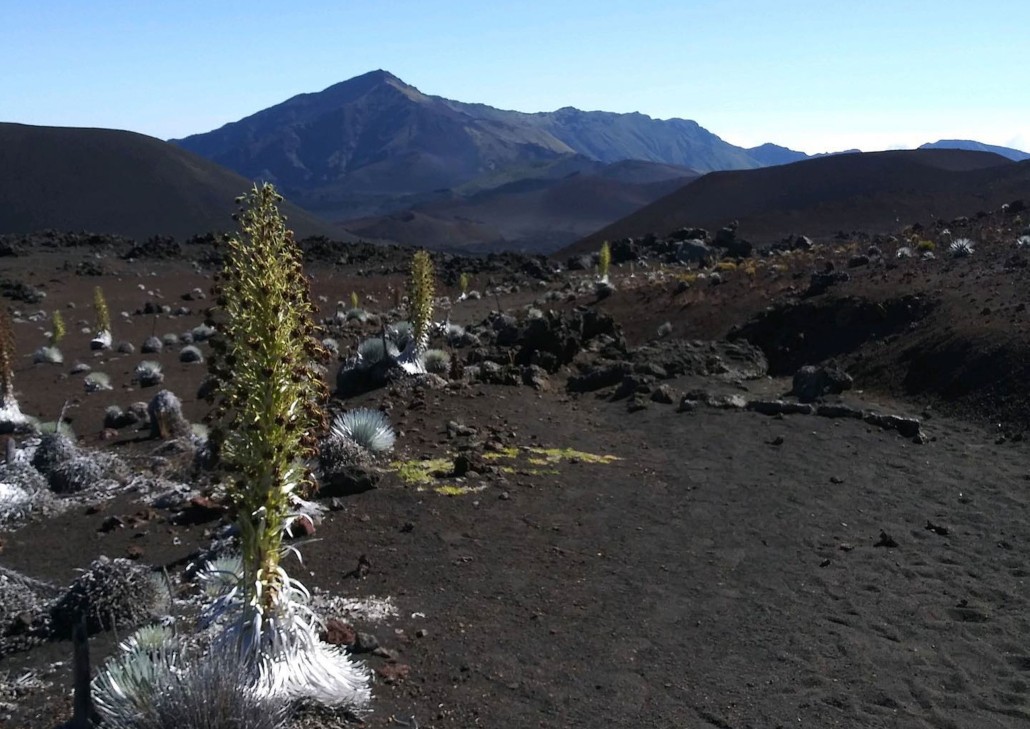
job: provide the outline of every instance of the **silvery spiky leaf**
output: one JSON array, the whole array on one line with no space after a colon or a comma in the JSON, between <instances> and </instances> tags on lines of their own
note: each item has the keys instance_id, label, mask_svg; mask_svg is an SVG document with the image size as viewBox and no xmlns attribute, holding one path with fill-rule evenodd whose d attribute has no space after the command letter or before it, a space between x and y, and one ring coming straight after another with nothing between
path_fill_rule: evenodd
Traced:
<instances>
[{"instance_id":1,"label":"silvery spiky leaf","mask_svg":"<svg viewBox=\"0 0 1030 729\"><path fill-rule=\"evenodd\" d=\"M219 557L206 562L203 567L197 574L197 578L200 583L205 594L210 598L215 599L227 595L239 586L242 579L244 570L242 559L238 553Z\"/></svg>"},{"instance_id":2,"label":"silvery spiky leaf","mask_svg":"<svg viewBox=\"0 0 1030 729\"><path fill-rule=\"evenodd\" d=\"M259 692L249 678L239 656L229 652L217 652L201 657L174 670L159 671L150 685L151 691L142 711L121 710L116 713L101 710L105 727L117 729L280 729L285 726L287 707L284 703Z\"/></svg>"},{"instance_id":3,"label":"silvery spiky leaf","mask_svg":"<svg viewBox=\"0 0 1030 729\"><path fill-rule=\"evenodd\" d=\"M164 375L161 364L157 361L145 360L138 364L134 370L133 379L139 382L141 387L148 387L157 385L162 383L164 379Z\"/></svg>"},{"instance_id":4,"label":"silvery spiky leaf","mask_svg":"<svg viewBox=\"0 0 1030 729\"><path fill-rule=\"evenodd\" d=\"M192 342L203 342L211 338L217 334L217 329L210 325L204 323L195 327L191 330Z\"/></svg>"},{"instance_id":5,"label":"silvery spiky leaf","mask_svg":"<svg viewBox=\"0 0 1030 729\"><path fill-rule=\"evenodd\" d=\"M416 341L410 338L407 345L404 350L396 359L397 363L403 371L409 374L424 374L426 370L424 362Z\"/></svg>"},{"instance_id":6,"label":"silvery spiky leaf","mask_svg":"<svg viewBox=\"0 0 1030 729\"><path fill-rule=\"evenodd\" d=\"M172 627L161 624L155 624L139 628L118 645L121 650L127 652L139 652L153 654L159 652L178 651L179 647Z\"/></svg>"},{"instance_id":7,"label":"silvery spiky leaf","mask_svg":"<svg viewBox=\"0 0 1030 729\"><path fill-rule=\"evenodd\" d=\"M396 344L388 338L384 341L383 337L374 337L365 340L358 345L356 368L367 371L388 358L396 358L399 354Z\"/></svg>"},{"instance_id":8,"label":"silvery spiky leaf","mask_svg":"<svg viewBox=\"0 0 1030 729\"><path fill-rule=\"evenodd\" d=\"M465 329L461 325L448 322L446 322L443 327L443 335L447 342L452 345L461 342L465 339L466 333Z\"/></svg>"},{"instance_id":9,"label":"silvery spiky leaf","mask_svg":"<svg viewBox=\"0 0 1030 729\"><path fill-rule=\"evenodd\" d=\"M387 338L392 341L399 350L404 350L411 340L413 329L411 322L402 320L390 325L387 329Z\"/></svg>"},{"instance_id":10,"label":"silvery spiky leaf","mask_svg":"<svg viewBox=\"0 0 1030 729\"><path fill-rule=\"evenodd\" d=\"M0 432L5 432L20 428L29 422L28 417L21 412L20 407L13 394L9 393L0 398Z\"/></svg>"},{"instance_id":11,"label":"silvery spiky leaf","mask_svg":"<svg viewBox=\"0 0 1030 729\"><path fill-rule=\"evenodd\" d=\"M973 241L967 238L958 238L951 243L949 247L949 251L953 258L958 258L967 257L973 253L974 249L974 245Z\"/></svg>"},{"instance_id":12,"label":"silvery spiky leaf","mask_svg":"<svg viewBox=\"0 0 1030 729\"><path fill-rule=\"evenodd\" d=\"M371 452L377 453L389 451L393 447L396 437L388 418L382 411L366 408L358 408L341 414L336 417L331 427L331 434L336 438L348 440Z\"/></svg>"},{"instance_id":13,"label":"silvery spiky leaf","mask_svg":"<svg viewBox=\"0 0 1030 729\"><path fill-rule=\"evenodd\" d=\"M96 392L108 390L112 390L113 388L110 381L110 377L106 374L101 372L91 372L84 378L84 387L87 392Z\"/></svg>"},{"instance_id":14,"label":"silvery spiky leaf","mask_svg":"<svg viewBox=\"0 0 1030 729\"><path fill-rule=\"evenodd\" d=\"M58 364L62 364L64 360L63 354L60 349L55 346L43 346L36 350L33 356L34 363Z\"/></svg>"},{"instance_id":15,"label":"silvery spiky leaf","mask_svg":"<svg viewBox=\"0 0 1030 729\"><path fill-rule=\"evenodd\" d=\"M103 350L110 349L113 339L112 335L110 331L105 330L97 333L90 342L90 348L93 350Z\"/></svg>"},{"instance_id":16,"label":"silvery spiky leaf","mask_svg":"<svg viewBox=\"0 0 1030 729\"><path fill-rule=\"evenodd\" d=\"M311 700L326 706L348 707L355 711L363 710L370 700L369 673L365 667L353 662L341 648L322 642L318 636L323 626L308 605L310 595L299 582L287 576L280 568L282 586L272 610L264 612L249 604L245 606L238 601L224 601L225 608L236 615L212 645L212 652L236 653L242 657L242 665L248 668L256 689L261 695L278 700Z\"/></svg>"}]
</instances>

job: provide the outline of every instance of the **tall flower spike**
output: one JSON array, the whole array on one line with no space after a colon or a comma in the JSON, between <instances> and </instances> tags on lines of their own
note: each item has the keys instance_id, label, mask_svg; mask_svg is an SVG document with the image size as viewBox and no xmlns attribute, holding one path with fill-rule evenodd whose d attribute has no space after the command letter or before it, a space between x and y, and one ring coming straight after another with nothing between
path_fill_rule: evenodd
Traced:
<instances>
[{"instance_id":1,"label":"tall flower spike","mask_svg":"<svg viewBox=\"0 0 1030 729\"><path fill-rule=\"evenodd\" d=\"M257 670L259 690L287 699L304 696L360 709L369 697L367 672L350 662L344 654L327 654L317 639L317 619L298 604L307 592L282 568L283 534L303 494L315 484L306 464L314 454L311 444L326 427L325 404L328 394L318 368L326 353L313 322L315 310L303 272L301 252L277 207L282 199L271 185L256 187L240 201L239 234L227 240L218 311L214 316L228 366L210 369L217 395L216 412L221 412L214 441L220 444L222 459L229 471L231 497L239 529L242 572L239 588L226 596L221 605L235 617L227 635L242 650L246 662Z\"/></svg>"},{"instance_id":2,"label":"tall flower spike","mask_svg":"<svg viewBox=\"0 0 1030 729\"><path fill-rule=\"evenodd\" d=\"M402 354L398 361L405 371L412 373L420 373L425 371L422 356L428 348L432 315L434 290L434 272L431 257L426 250L418 250L412 258L409 285L409 304L412 333L411 341Z\"/></svg>"}]
</instances>

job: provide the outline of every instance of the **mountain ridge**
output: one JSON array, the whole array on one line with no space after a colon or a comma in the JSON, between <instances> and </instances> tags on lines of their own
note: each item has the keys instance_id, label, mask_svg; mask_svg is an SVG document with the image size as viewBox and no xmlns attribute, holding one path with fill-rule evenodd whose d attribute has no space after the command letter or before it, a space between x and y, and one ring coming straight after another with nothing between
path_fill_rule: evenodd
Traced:
<instances>
[{"instance_id":1,"label":"mountain ridge","mask_svg":"<svg viewBox=\"0 0 1030 729\"><path fill-rule=\"evenodd\" d=\"M924 149L833 155L813 158L786 165L749 170L710 173L563 249L558 255L596 250L602 241L655 234L665 235L676 229L693 226L715 229L736 221L740 235L756 243L770 243L795 234L825 237L849 230L890 233L907 224L961 216L1030 196L1030 161L1015 162L995 153L950 149Z\"/></svg>"}]
</instances>

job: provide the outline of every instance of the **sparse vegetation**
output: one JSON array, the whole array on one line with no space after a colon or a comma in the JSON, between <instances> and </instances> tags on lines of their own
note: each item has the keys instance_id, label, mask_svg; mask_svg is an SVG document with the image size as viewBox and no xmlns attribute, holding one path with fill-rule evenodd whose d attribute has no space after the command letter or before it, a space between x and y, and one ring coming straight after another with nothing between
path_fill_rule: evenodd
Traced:
<instances>
[{"instance_id":1,"label":"sparse vegetation","mask_svg":"<svg viewBox=\"0 0 1030 729\"><path fill-rule=\"evenodd\" d=\"M409 303L413 342L416 356L421 356L428 347L430 328L432 317L434 290L435 286L433 264L429 253L423 249L415 253L412 259L409 287Z\"/></svg>"},{"instance_id":2,"label":"sparse vegetation","mask_svg":"<svg viewBox=\"0 0 1030 729\"><path fill-rule=\"evenodd\" d=\"M96 392L108 390L113 390L110 380L110 376L102 372L90 372L84 379L84 385L86 392Z\"/></svg>"},{"instance_id":3,"label":"sparse vegetation","mask_svg":"<svg viewBox=\"0 0 1030 729\"><path fill-rule=\"evenodd\" d=\"M949 245L949 252L953 258L962 258L970 256L974 251L974 242L968 238L957 238Z\"/></svg>"},{"instance_id":4,"label":"sparse vegetation","mask_svg":"<svg viewBox=\"0 0 1030 729\"><path fill-rule=\"evenodd\" d=\"M335 418L330 431L334 437L347 440L372 453L383 453L392 450L396 437L388 418L382 411L366 408L359 408L343 413Z\"/></svg>"},{"instance_id":5,"label":"sparse vegetation","mask_svg":"<svg viewBox=\"0 0 1030 729\"><path fill-rule=\"evenodd\" d=\"M230 497L235 508L244 570L240 594L223 606L234 615L224 646L242 648L248 668L260 677L261 690L276 696L307 697L333 705L362 706L370 698L366 672L351 663L345 653L319 643L314 617L302 607L308 591L282 568L283 534L299 497L313 488L314 482L306 464L314 454L317 435L327 427L324 405L328 395L316 365L326 358L313 323L314 309L303 273L301 252L279 211L280 195L267 183L241 198L240 232L228 240L217 291L221 319L210 371L217 384L214 440L228 469Z\"/></svg>"},{"instance_id":6,"label":"sparse vegetation","mask_svg":"<svg viewBox=\"0 0 1030 729\"><path fill-rule=\"evenodd\" d=\"M426 371L432 373L440 375L445 375L449 372L451 357L445 350L439 349L428 349L424 354L423 358L425 365Z\"/></svg>"},{"instance_id":7,"label":"sparse vegetation","mask_svg":"<svg viewBox=\"0 0 1030 729\"><path fill-rule=\"evenodd\" d=\"M137 365L134 371L133 379L137 381L141 387L151 387L162 383L164 379L164 374L160 363L152 360L144 360Z\"/></svg>"},{"instance_id":8,"label":"sparse vegetation","mask_svg":"<svg viewBox=\"0 0 1030 729\"><path fill-rule=\"evenodd\" d=\"M62 315L59 310L55 309L52 313L51 318L51 332L49 342L51 347L56 347L66 334L66 326Z\"/></svg>"},{"instance_id":9,"label":"sparse vegetation","mask_svg":"<svg viewBox=\"0 0 1030 729\"><path fill-rule=\"evenodd\" d=\"M611 251L608 241L604 241L601 246L598 259L598 275L601 282L608 282L611 261Z\"/></svg>"},{"instance_id":10,"label":"sparse vegetation","mask_svg":"<svg viewBox=\"0 0 1030 729\"><path fill-rule=\"evenodd\" d=\"M110 348L112 341L111 321L107 302L101 286L95 286L94 291L94 311L95 315L94 326L94 336L91 342L91 348L97 350Z\"/></svg>"}]
</instances>

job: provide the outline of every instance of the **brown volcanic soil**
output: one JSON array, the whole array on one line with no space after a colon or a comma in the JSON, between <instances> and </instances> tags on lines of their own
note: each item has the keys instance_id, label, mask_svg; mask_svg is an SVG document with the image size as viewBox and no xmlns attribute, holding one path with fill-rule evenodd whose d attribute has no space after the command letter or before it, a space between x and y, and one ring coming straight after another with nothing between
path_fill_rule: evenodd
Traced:
<instances>
[{"instance_id":1,"label":"brown volcanic soil","mask_svg":"<svg viewBox=\"0 0 1030 729\"><path fill-rule=\"evenodd\" d=\"M615 271L616 294L599 303L587 294L561 304L599 307L616 315L632 345L651 340L658 325L668 320L677 339L720 338L741 331L764 343L777 376L799 362L835 356L858 378L845 402L923 418L923 445L859 421L703 408L686 413L656 402L634 413L606 392L569 396L556 375L550 391L476 384L421 392L385 387L346 403L387 406L399 431L398 458L443 457L457 448L445 425L457 420L502 447L570 448L619 459L606 464L577 459L539 465L526 450L464 483L484 490L454 498L418 489L389 473L375 490L344 498L317 529L318 541L303 545L307 583L346 596L392 596L400 614L381 623L358 624L394 652L393 659L366 658L377 671L408 674L376 683L370 727L448 726L879 727L1022 727L1030 722L1030 651L1026 648L1029 453L1015 438L1027 424L1028 272L1012 242L1022 221L1000 214L972 223L967 232L981 242L970 259L886 260L849 269L852 278L817 296L803 297L809 274L829 260L842 270L858 243L762 260L753 273L727 270L719 286L696 279L684 290L679 271ZM99 533L103 519L142 508L125 494L92 515L82 508L2 534L1 565L63 584L95 557L141 546L145 563L177 570L211 525L172 527L164 514L146 526ZM47 288L46 308L77 304L65 317L89 319L93 284L108 292L117 338L140 343L153 327L150 317L119 318L146 300L138 285L160 289L168 302L210 279L183 262L103 260L109 272L99 277L76 276L61 267L96 251L62 251L5 260L5 270ZM78 379L23 359L14 376L25 411L49 415L71 396L76 430L94 444L104 406L142 397L124 388L139 355L90 357L84 335L72 334L62 348L67 360L104 361L117 390L85 396ZM10 726L51 727L70 715L65 666L45 668L70 653L60 642L0 659L0 673L40 669L55 685L22 698ZM400 276L357 276L356 266L310 268L328 309L354 289L385 304ZM738 382L683 377L667 383L682 391L697 387L754 397L776 397L791 387L778 377ZM201 371L164 354L169 387L181 395L192 419L203 411L192 395ZM124 435L111 446L142 468L158 444ZM452 308L453 322L478 322L495 304L489 297ZM16 324L19 352L26 356L43 341L36 324ZM159 320L158 331L183 331L200 321L197 316ZM501 304L514 310L542 293L526 289L504 296ZM93 640L95 660L111 650L110 635ZM370 566L362 579L351 575L363 554Z\"/></svg>"}]
</instances>

